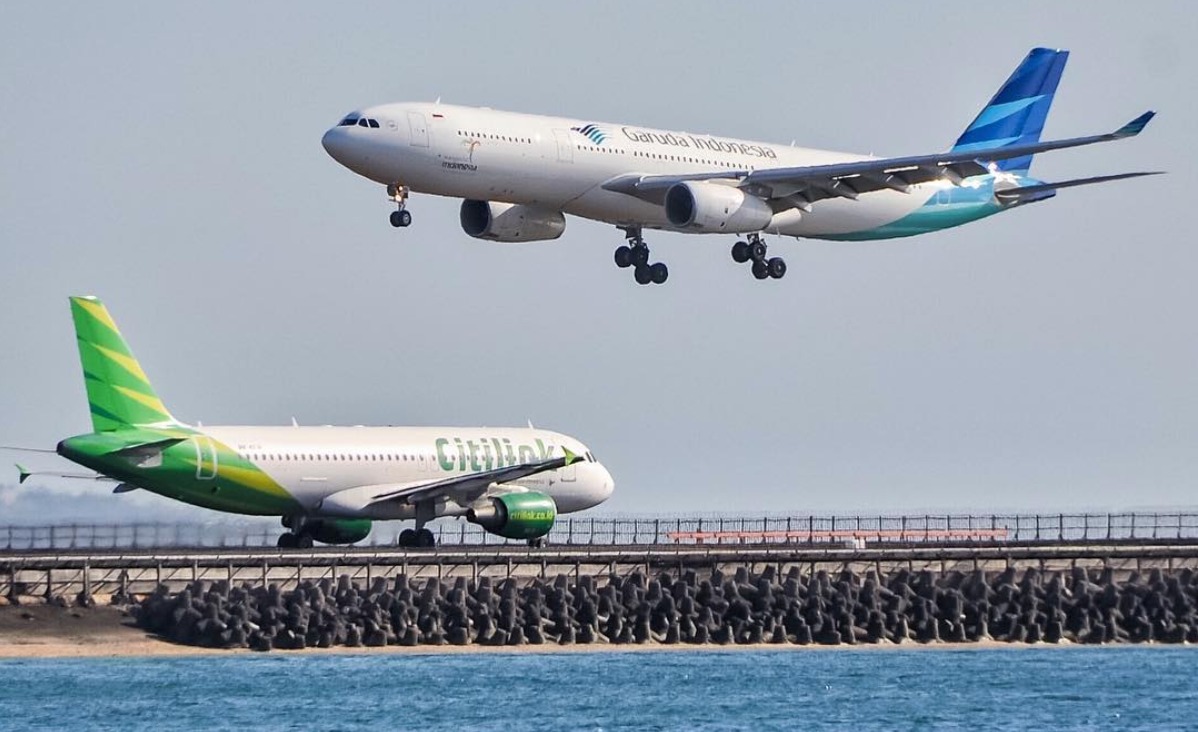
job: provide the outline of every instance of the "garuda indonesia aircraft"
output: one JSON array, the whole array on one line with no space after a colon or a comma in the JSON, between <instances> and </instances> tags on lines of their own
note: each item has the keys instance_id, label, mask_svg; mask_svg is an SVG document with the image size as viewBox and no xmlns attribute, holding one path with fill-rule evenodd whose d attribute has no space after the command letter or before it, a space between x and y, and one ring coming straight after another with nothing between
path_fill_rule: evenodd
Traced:
<instances>
[{"instance_id":1,"label":"garuda indonesia aircraft","mask_svg":"<svg viewBox=\"0 0 1198 732\"><path fill-rule=\"evenodd\" d=\"M730 253L737 263L749 263L756 279L781 278L787 270L783 258L768 256L763 234L850 241L904 237L953 227L1053 196L1062 188L1151 174L1127 173L1047 183L1028 176L1033 154L1138 135L1155 113L1149 111L1112 133L1041 142L1041 133L1068 55L1066 51L1034 48L947 153L881 158L613 123L523 114L434 103L385 104L350 113L323 136L323 146L336 161L358 174L384 185L398 208L390 215L393 226L406 227L412 222L407 203L410 191L461 198L460 224L469 236L501 242L552 240L564 233L566 213L613 224L624 232L627 242L615 250L616 265L633 268L637 283L663 283L669 275L665 263L651 263L644 229L662 229L687 233L739 235Z\"/></svg>"},{"instance_id":2,"label":"garuda indonesia aircraft","mask_svg":"<svg viewBox=\"0 0 1198 732\"><path fill-rule=\"evenodd\" d=\"M189 426L178 421L166 410L102 302L89 296L70 299L94 431L60 441L56 453L99 474L21 472L21 482L34 473L118 481L116 493L139 488L201 507L239 514L278 516L289 531L279 536L279 547L311 547L314 542L349 545L368 536L373 520L414 519L416 529L405 529L398 538L401 546L432 547L435 537L424 525L438 516L460 516L499 536L537 543L551 530L557 514L585 510L604 502L613 493L613 478L582 442L562 434L533 428Z\"/></svg>"}]
</instances>

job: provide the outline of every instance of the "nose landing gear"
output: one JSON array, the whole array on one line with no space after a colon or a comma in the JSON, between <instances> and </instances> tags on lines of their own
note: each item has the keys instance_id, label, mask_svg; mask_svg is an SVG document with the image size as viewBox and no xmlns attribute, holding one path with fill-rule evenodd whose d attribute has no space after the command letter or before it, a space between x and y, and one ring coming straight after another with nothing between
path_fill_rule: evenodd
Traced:
<instances>
[{"instance_id":1,"label":"nose landing gear","mask_svg":"<svg viewBox=\"0 0 1198 732\"><path fill-rule=\"evenodd\" d=\"M640 285L653 284L663 284L668 278L668 268L663 262L649 263L650 250L643 240L640 227L633 227L625 228L621 227L625 232L628 243L617 248L614 254L614 260L617 266L621 268L634 267L634 280Z\"/></svg>"},{"instance_id":2,"label":"nose landing gear","mask_svg":"<svg viewBox=\"0 0 1198 732\"><path fill-rule=\"evenodd\" d=\"M401 228L410 226L412 218L410 213L406 209L406 204L410 191L409 187L398 184L389 184L387 187L387 192L389 199L397 205L397 210L390 214L390 222L393 227Z\"/></svg>"},{"instance_id":3,"label":"nose landing gear","mask_svg":"<svg viewBox=\"0 0 1198 732\"><path fill-rule=\"evenodd\" d=\"M770 279L780 279L785 275L787 267L785 261L780 257L767 258L767 246L758 233L748 234L746 241L738 241L732 246L731 254L734 261L738 263L752 262L751 269L753 276L759 280Z\"/></svg>"}]
</instances>

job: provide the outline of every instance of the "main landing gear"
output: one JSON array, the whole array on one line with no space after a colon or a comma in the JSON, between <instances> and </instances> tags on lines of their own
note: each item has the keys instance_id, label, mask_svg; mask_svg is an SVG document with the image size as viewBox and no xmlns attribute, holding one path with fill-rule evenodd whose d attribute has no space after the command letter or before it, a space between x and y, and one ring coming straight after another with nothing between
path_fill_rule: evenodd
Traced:
<instances>
[{"instance_id":1,"label":"main landing gear","mask_svg":"<svg viewBox=\"0 0 1198 732\"><path fill-rule=\"evenodd\" d=\"M277 547L285 549L309 549L313 547L313 537L302 530L299 534L287 532L280 535L277 541Z\"/></svg>"},{"instance_id":2,"label":"main landing gear","mask_svg":"<svg viewBox=\"0 0 1198 732\"><path fill-rule=\"evenodd\" d=\"M397 541L398 546L404 548L435 548L436 540L432 532L425 527L427 523L437 517L433 502L427 501L418 501L414 507L415 529L404 529L400 534Z\"/></svg>"},{"instance_id":3,"label":"main landing gear","mask_svg":"<svg viewBox=\"0 0 1198 732\"><path fill-rule=\"evenodd\" d=\"M752 262L751 270L755 279L762 280L769 278L780 279L785 275L787 267L785 261L779 257L767 258L767 246L758 233L752 233L747 236L747 241L737 241L733 246L731 252L733 260L739 263Z\"/></svg>"},{"instance_id":4,"label":"main landing gear","mask_svg":"<svg viewBox=\"0 0 1198 732\"><path fill-rule=\"evenodd\" d=\"M284 516L281 521L282 526L291 530L280 535L277 541L277 547L283 549L309 549L313 547L314 541L310 532L306 530L304 517Z\"/></svg>"},{"instance_id":5,"label":"main landing gear","mask_svg":"<svg viewBox=\"0 0 1198 732\"><path fill-rule=\"evenodd\" d=\"M435 547L436 542L434 534L426 528L414 529L409 528L402 531L399 536L397 541L397 545L402 548L431 548Z\"/></svg>"},{"instance_id":6,"label":"main landing gear","mask_svg":"<svg viewBox=\"0 0 1198 732\"><path fill-rule=\"evenodd\" d=\"M644 241L639 227L621 227L625 232L628 243L617 248L614 255L614 261L618 267L623 268L634 267L634 277L637 283L642 285L664 283L668 277L668 268L663 262L649 263L650 252L648 247Z\"/></svg>"},{"instance_id":7,"label":"main landing gear","mask_svg":"<svg viewBox=\"0 0 1198 732\"><path fill-rule=\"evenodd\" d=\"M390 222L393 227L401 228L410 226L412 218L410 213L406 209L406 204L410 191L409 187L398 184L388 184L387 189L388 196L397 206L397 210L390 213Z\"/></svg>"}]
</instances>

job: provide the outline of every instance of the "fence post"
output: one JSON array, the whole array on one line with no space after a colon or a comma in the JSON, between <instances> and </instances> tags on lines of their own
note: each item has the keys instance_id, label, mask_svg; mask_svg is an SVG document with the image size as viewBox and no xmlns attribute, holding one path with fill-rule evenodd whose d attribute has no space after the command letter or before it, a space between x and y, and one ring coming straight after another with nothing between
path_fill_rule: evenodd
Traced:
<instances>
[{"instance_id":1,"label":"fence post","mask_svg":"<svg viewBox=\"0 0 1198 732\"><path fill-rule=\"evenodd\" d=\"M659 537L660 535L660 519L654 519L654 538L653 543L656 544L660 543Z\"/></svg>"}]
</instances>

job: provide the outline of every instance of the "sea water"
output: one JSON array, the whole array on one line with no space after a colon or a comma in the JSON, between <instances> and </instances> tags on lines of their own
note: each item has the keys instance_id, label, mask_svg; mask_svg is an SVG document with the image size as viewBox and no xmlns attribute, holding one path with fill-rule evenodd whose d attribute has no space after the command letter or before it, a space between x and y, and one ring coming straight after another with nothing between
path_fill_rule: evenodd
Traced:
<instances>
[{"instance_id":1,"label":"sea water","mask_svg":"<svg viewBox=\"0 0 1198 732\"><path fill-rule=\"evenodd\" d=\"M134 658L0 660L0 728L95 730L342 730L365 729L438 730L864 730L1198 730L1198 649L1149 647L1085 648L1037 648L983 649L860 649L708 650L615 652L411 654L326 653Z\"/></svg>"}]
</instances>

